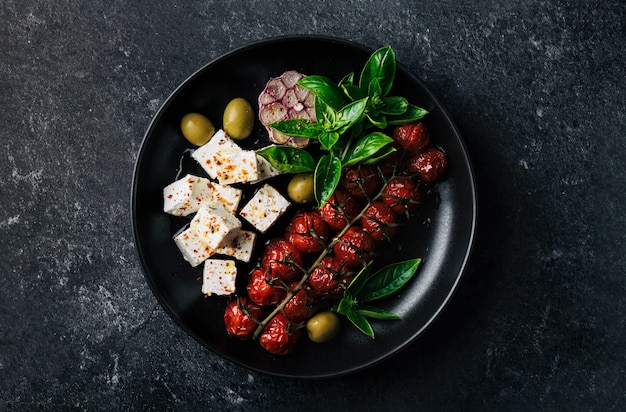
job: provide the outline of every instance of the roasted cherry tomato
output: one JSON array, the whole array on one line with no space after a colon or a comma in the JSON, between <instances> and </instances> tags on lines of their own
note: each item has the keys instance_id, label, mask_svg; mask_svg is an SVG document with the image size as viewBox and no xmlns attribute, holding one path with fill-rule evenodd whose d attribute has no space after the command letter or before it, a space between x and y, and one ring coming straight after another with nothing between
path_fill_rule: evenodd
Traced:
<instances>
[{"instance_id":1,"label":"roasted cherry tomato","mask_svg":"<svg viewBox=\"0 0 626 412\"><path fill-rule=\"evenodd\" d=\"M404 177L395 177L390 181L385 189L381 200L386 204L398 215L405 215L408 213L414 213L418 208L421 198L421 193L417 184L412 179Z\"/></svg>"},{"instance_id":2,"label":"roasted cherry tomato","mask_svg":"<svg viewBox=\"0 0 626 412\"><path fill-rule=\"evenodd\" d=\"M302 329L294 327L283 313L278 313L275 317L271 319L264 329L259 337L259 342L262 347L269 352L276 355L285 355L293 353L297 344L302 339Z\"/></svg>"},{"instance_id":3,"label":"roasted cherry tomato","mask_svg":"<svg viewBox=\"0 0 626 412\"><path fill-rule=\"evenodd\" d=\"M339 185L348 193L358 198L363 198L374 195L380 185L381 179L377 168L370 165L357 165L348 168L344 171L340 180Z\"/></svg>"},{"instance_id":4,"label":"roasted cherry tomato","mask_svg":"<svg viewBox=\"0 0 626 412\"><path fill-rule=\"evenodd\" d=\"M319 213L315 212L303 212L295 215L287 227L285 233L285 239L291 243L303 253L315 253L321 251L328 242L329 236L329 228L326 222L324 221Z\"/></svg>"},{"instance_id":5,"label":"roasted cherry tomato","mask_svg":"<svg viewBox=\"0 0 626 412\"><path fill-rule=\"evenodd\" d=\"M284 239L276 238L271 240L265 249L261 258L261 267L267 270L266 277L269 280L278 278L284 281L289 281L294 279L301 273L301 269L303 265L303 254L293 244Z\"/></svg>"},{"instance_id":6,"label":"roasted cherry tomato","mask_svg":"<svg viewBox=\"0 0 626 412\"><path fill-rule=\"evenodd\" d=\"M345 289L353 279L354 274L348 270L344 269L345 265L341 260L333 256L325 256L318 267L309 275L308 282L313 292L319 297L326 300L337 300L341 298Z\"/></svg>"},{"instance_id":7,"label":"roasted cherry tomato","mask_svg":"<svg viewBox=\"0 0 626 412\"><path fill-rule=\"evenodd\" d=\"M317 313L319 306L317 301L310 288L305 287L299 290L286 304L283 310L288 319L295 324L300 323ZM293 282L290 286L293 290L297 286L297 282Z\"/></svg>"},{"instance_id":8,"label":"roasted cherry tomato","mask_svg":"<svg viewBox=\"0 0 626 412\"><path fill-rule=\"evenodd\" d=\"M419 173L420 179L424 184L430 184L438 180L447 168L447 162L445 154L441 151L435 148L431 148L421 153L407 159L406 166L407 171L411 173Z\"/></svg>"},{"instance_id":9,"label":"roasted cherry tomato","mask_svg":"<svg viewBox=\"0 0 626 412\"><path fill-rule=\"evenodd\" d=\"M348 268L358 268L362 266L372 258L371 254L375 248L375 241L364 231L362 227L356 225L349 228L345 234L341 238L333 247L333 251L336 257L345 263Z\"/></svg>"},{"instance_id":10,"label":"roasted cherry tomato","mask_svg":"<svg viewBox=\"0 0 626 412\"><path fill-rule=\"evenodd\" d=\"M331 229L336 230L341 230L348 224L348 220L354 219L359 214L359 205L355 198L349 195L345 192L337 188L327 203L323 205L320 211L321 216Z\"/></svg>"},{"instance_id":11,"label":"roasted cherry tomato","mask_svg":"<svg viewBox=\"0 0 626 412\"><path fill-rule=\"evenodd\" d=\"M249 339L252 335L263 317L264 311L260 306L251 302L245 297L238 297L231 300L227 306L224 315L224 322L229 335L238 337L244 339Z\"/></svg>"},{"instance_id":12,"label":"roasted cherry tomato","mask_svg":"<svg viewBox=\"0 0 626 412\"><path fill-rule=\"evenodd\" d=\"M248 279L247 288L247 293L250 300L254 303L263 306L278 304L284 298L286 291L282 285L275 286L267 282L266 269L261 268L257 268L253 270ZM274 279L269 282L280 284L280 280Z\"/></svg>"},{"instance_id":13,"label":"roasted cherry tomato","mask_svg":"<svg viewBox=\"0 0 626 412\"><path fill-rule=\"evenodd\" d=\"M384 239L389 240L393 237L397 230L396 222L397 220L397 216L389 206L382 202L375 202L368 208L361 219L361 225L366 233L367 233L375 240L380 241Z\"/></svg>"},{"instance_id":14,"label":"roasted cherry tomato","mask_svg":"<svg viewBox=\"0 0 626 412\"><path fill-rule=\"evenodd\" d=\"M413 122L395 127L392 137L395 141L403 147L410 153L418 153L424 150L430 144L430 136L428 130L423 122Z\"/></svg>"}]
</instances>

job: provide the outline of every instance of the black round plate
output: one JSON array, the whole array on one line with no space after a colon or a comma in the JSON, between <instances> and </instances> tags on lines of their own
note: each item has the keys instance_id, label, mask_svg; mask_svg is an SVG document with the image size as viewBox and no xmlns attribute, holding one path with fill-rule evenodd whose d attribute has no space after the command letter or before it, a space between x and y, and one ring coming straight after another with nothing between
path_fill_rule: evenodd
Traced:
<instances>
[{"instance_id":1,"label":"black round plate","mask_svg":"<svg viewBox=\"0 0 626 412\"><path fill-rule=\"evenodd\" d=\"M306 74L322 74L337 81L350 71L358 72L373 50L351 42L327 37L306 36L270 39L237 49L213 61L192 75L173 92L153 120L146 133L136 163L132 188L132 218L136 246L146 280L162 306L178 325L204 345L224 357L252 369L282 376L301 377L330 377L355 372L388 358L415 340L435 319L454 292L467 262L474 236L476 215L475 184L469 158L459 133L442 107L424 85L399 64L393 93L405 96L414 104L428 109L430 113L425 119L437 144L445 149L450 165L445 180L439 183L420 213L394 242L398 242L390 261L422 256L423 262L416 275L399 294L380 302L380 306L401 316L403 321L372 321L376 339L363 335L345 320L339 337L327 344L313 344L305 340L294 355L277 357L265 352L256 342L244 341L228 337L222 319L227 297L204 297L200 290L200 269L192 269L183 259L171 237L184 223L183 219L170 217L163 212L162 190L184 170L193 168L186 155L192 147L181 135L179 128L181 118L188 112L203 112L220 127L222 109L232 98L240 96L255 104L258 95L269 78L292 68ZM258 124L248 144L264 140L264 131Z\"/></svg>"}]
</instances>

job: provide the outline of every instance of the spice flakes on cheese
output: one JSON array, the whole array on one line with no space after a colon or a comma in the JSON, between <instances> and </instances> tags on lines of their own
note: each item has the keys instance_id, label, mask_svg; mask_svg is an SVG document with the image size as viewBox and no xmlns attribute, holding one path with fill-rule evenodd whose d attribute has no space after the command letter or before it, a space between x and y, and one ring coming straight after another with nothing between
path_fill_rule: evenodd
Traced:
<instances>
[{"instance_id":1,"label":"spice flakes on cheese","mask_svg":"<svg viewBox=\"0 0 626 412\"><path fill-rule=\"evenodd\" d=\"M215 251L216 253L226 255L247 263L250 262L253 253L256 236L256 232L241 230L231 243L223 246Z\"/></svg>"},{"instance_id":2,"label":"spice flakes on cheese","mask_svg":"<svg viewBox=\"0 0 626 412\"><path fill-rule=\"evenodd\" d=\"M203 273L202 293L208 295L216 294L217 295L228 295L234 293L236 290L236 281L237 269L234 260L214 259L209 259L205 261Z\"/></svg>"},{"instance_id":3,"label":"spice flakes on cheese","mask_svg":"<svg viewBox=\"0 0 626 412\"><path fill-rule=\"evenodd\" d=\"M231 242L238 234L242 226L241 221L227 211L224 207L219 204L203 204L192 221L191 227L197 231L201 240L205 243L212 249L217 249Z\"/></svg>"},{"instance_id":4,"label":"spice flakes on cheese","mask_svg":"<svg viewBox=\"0 0 626 412\"><path fill-rule=\"evenodd\" d=\"M226 151L220 153L214 157L214 165L218 181L222 184L247 183L253 181L258 180L257 156L255 151L249 150L243 150L241 151Z\"/></svg>"},{"instance_id":5,"label":"spice flakes on cheese","mask_svg":"<svg viewBox=\"0 0 626 412\"><path fill-rule=\"evenodd\" d=\"M213 189L213 201L220 204L231 214L235 214L242 196L242 190L240 189L229 186L216 183L212 183Z\"/></svg>"},{"instance_id":6,"label":"spice flakes on cheese","mask_svg":"<svg viewBox=\"0 0 626 412\"><path fill-rule=\"evenodd\" d=\"M219 203L232 214L235 214L242 196L242 190L237 188L212 182L208 179L189 174L184 177L169 185L163 190L164 198L164 212L178 216L185 216L197 212L203 203L212 202Z\"/></svg>"},{"instance_id":7,"label":"spice flakes on cheese","mask_svg":"<svg viewBox=\"0 0 626 412\"><path fill-rule=\"evenodd\" d=\"M204 202L212 200L214 195L213 190L213 183L208 179L188 174L182 178L165 187L163 191L164 203L164 212L178 216L186 216L197 211Z\"/></svg>"},{"instance_id":8,"label":"spice flakes on cheese","mask_svg":"<svg viewBox=\"0 0 626 412\"><path fill-rule=\"evenodd\" d=\"M213 179L217 178L217 173L218 167L215 162L220 160L220 154L227 152L237 152L242 150L232 139L225 134L223 130L219 130L211 139L211 140L193 152L192 156L201 166L207 173Z\"/></svg>"},{"instance_id":9,"label":"spice flakes on cheese","mask_svg":"<svg viewBox=\"0 0 626 412\"><path fill-rule=\"evenodd\" d=\"M290 202L281 195L278 191L266 183L257 191L253 197L243 208L239 214L263 234L284 214L290 204Z\"/></svg>"},{"instance_id":10,"label":"spice flakes on cheese","mask_svg":"<svg viewBox=\"0 0 626 412\"><path fill-rule=\"evenodd\" d=\"M174 238L175 243L181 252L184 259L191 264L192 267L196 267L213 255L215 251L202 241L199 234L192 225L178 234Z\"/></svg>"}]
</instances>

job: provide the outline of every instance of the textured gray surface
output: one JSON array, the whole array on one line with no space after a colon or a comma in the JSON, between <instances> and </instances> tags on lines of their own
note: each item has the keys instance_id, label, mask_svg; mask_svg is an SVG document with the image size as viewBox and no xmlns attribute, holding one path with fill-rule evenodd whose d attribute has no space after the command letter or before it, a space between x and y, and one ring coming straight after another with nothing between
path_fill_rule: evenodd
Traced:
<instances>
[{"instance_id":1,"label":"textured gray surface","mask_svg":"<svg viewBox=\"0 0 626 412\"><path fill-rule=\"evenodd\" d=\"M0 410L64 409L269 410L285 406L308 409L547 410L618 410L626 401L626 356L625 200L626 70L626 7L623 2L542 1L516 2L423 1L309 2L272 1L104 2L4 0L0 14L0 308ZM268 37L308 33L333 35L376 47L390 43L397 51L398 60L426 82L452 114L466 140L476 171L480 202L479 230L474 255L458 293L430 332L402 353L367 371L339 379L303 381L276 378L236 366L201 347L166 316L145 283L135 255L129 217L129 196L134 161L149 121L173 89L203 64L235 47Z\"/></svg>"}]
</instances>

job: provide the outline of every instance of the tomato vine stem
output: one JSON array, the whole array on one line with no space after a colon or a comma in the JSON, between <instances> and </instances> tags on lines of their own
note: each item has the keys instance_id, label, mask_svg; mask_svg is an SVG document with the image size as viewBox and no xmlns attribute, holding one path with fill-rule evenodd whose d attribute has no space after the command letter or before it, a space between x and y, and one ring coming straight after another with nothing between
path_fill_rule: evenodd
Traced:
<instances>
[{"instance_id":1,"label":"tomato vine stem","mask_svg":"<svg viewBox=\"0 0 626 412\"><path fill-rule=\"evenodd\" d=\"M337 243L341 242L341 237L364 216L369 207L383 195L389 183L396 175L395 166L391 177L386 178L378 167L378 171L383 181L382 187L374 197L367 197L367 202L357 215L344 226L323 249L315 261L311 265L308 270L302 270L303 274L302 278L298 283L295 288L286 287L286 296L262 321L258 322L258 326L252 336L254 340L257 340L267 325L278 313L282 312L284 308L297 292L301 290L311 274L320 265L322 261L330 252ZM340 212L347 218L340 205ZM288 262L294 265L295 262Z\"/></svg>"}]
</instances>

